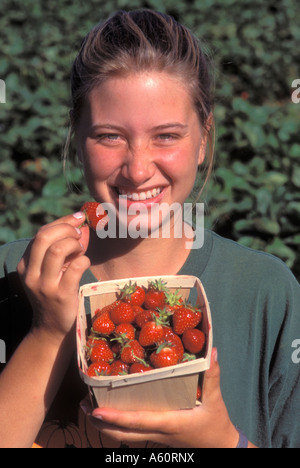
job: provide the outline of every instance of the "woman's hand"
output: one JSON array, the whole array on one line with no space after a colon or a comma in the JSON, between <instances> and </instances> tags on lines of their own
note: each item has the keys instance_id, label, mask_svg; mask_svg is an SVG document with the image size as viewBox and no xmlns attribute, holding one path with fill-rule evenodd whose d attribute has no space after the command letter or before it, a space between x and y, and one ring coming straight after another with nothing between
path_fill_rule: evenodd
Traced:
<instances>
[{"instance_id":1,"label":"woman's hand","mask_svg":"<svg viewBox=\"0 0 300 468\"><path fill-rule=\"evenodd\" d=\"M221 394L220 383L220 369L217 359L217 350L213 349L210 369L205 374L204 380L202 405L189 410L182 410L165 412L135 411L122 411L106 408L98 408L91 412L91 420L101 432L119 441L127 442L150 441L176 448L232 448L236 447L239 437L237 430L231 422ZM84 411L88 412L86 400L82 406Z\"/></svg>"},{"instance_id":2,"label":"woman's hand","mask_svg":"<svg viewBox=\"0 0 300 468\"><path fill-rule=\"evenodd\" d=\"M77 213L73 215L69 215L41 228L29 245L17 269L34 311L33 327L40 328L61 339L71 330L75 322L78 304L78 293L79 283L84 271L90 267L90 260L84 255L89 241L89 228L85 226L79 229L85 218L83 213Z\"/></svg>"}]
</instances>

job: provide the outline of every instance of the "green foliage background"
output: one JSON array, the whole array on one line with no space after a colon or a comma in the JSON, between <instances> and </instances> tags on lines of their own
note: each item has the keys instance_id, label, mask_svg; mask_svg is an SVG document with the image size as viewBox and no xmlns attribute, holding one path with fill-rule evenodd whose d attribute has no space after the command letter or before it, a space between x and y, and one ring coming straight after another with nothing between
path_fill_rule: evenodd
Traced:
<instances>
[{"instance_id":1,"label":"green foliage background","mask_svg":"<svg viewBox=\"0 0 300 468\"><path fill-rule=\"evenodd\" d=\"M211 49L216 65L216 123L217 127L216 164L212 179L205 193L206 213L206 226L245 245L269 252L282 258L298 277L300 273L300 147L299 126L300 104L294 104L291 99L293 80L300 78L299 61L300 26L298 0L165 0L85 0L1 0L0 35L0 78L6 81L6 104L0 104L0 245L18 238L32 236L40 226L79 208L88 197L80 169L74 165L69 165L66 178L62 171L61 154L67 131L69 102L69 76L70 68L82 38L94 24L119 9L148 7L172 14L206 41Z\"/></svg>"}]
</instances>

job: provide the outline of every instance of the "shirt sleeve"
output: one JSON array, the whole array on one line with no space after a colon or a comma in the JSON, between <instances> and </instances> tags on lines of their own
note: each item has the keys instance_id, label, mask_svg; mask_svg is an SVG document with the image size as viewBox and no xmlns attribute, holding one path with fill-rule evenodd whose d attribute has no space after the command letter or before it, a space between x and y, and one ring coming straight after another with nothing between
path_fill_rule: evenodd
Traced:
<instances>
[{"instance_id":1,"label":"shirt sleeve","mask_svg":"<svg viewBox=\"0 0 300 468\"><path fill-rule=\"evenodd\" d=\"M29 302L21 284L17 271L17 266L25 251L30 240L20 240L0 247L0 338L4 344L6 353L5 362L0 363L0 373L20 343L26 335L31 325L32 317L32 310Z\"/></svg>"},{"instance_id":2,"label":"shirt sleeve","mask_svg":"<svg viewBox=\"0 0 300 468\"><path fill-rule=\"evenodd\" d=\"M300 288L299 284L292 274L288 274L282 281L280 292L281 297L285 299L285 317L279 334L277 340L270 366L269 385L269 410L272 439L272 448L300 448L300 426L298 420L300 412Z\"/></svg>"}]
</instances>

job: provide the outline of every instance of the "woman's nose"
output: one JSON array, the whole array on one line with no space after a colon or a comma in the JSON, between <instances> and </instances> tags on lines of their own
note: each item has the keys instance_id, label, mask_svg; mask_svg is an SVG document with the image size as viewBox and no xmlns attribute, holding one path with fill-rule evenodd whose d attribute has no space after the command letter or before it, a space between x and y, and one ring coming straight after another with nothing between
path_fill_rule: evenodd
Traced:
<instances>
[{"instance_id":1,"label":"woman's nose","mask_svg":"<svg viewBox=\"0 0 300 468\"><path fill-rule=\"evenodd\" d=\"M155 172L156 167L150 150L140 148L136 148L136 149L129 151L124 162L122 169L122 175L137 187L141 185L152 178Z\"/></svg>"}]
</instances>

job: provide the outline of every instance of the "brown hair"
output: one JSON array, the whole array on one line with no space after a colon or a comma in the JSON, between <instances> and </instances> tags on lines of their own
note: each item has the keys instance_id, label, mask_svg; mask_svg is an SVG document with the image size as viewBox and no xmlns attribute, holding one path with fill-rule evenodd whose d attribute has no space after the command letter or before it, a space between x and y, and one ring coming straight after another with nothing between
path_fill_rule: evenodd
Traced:
<instances>
[{"instance_id":1,"label":"brown hair","mask_svg":"<svg viewBox=\"0 0 300 468\"><path fill-rule=\"evenodd\" d=\"M128 12L120 11L104 22L96 25L83 40L81 47L72 67L71 82L72 103L71 124L63 156L67 156L72 135L80 118L82 106L86 96L93 88L112 76L152 70L164 72L175 75L188 85L196 108L198 113L201 126L207 133L210 151L205 164L206 175L204 186L210 175L213 163L213 84L212 63L208 53L197 38L186 28L170 16L149 9L141 9Z\"/></svg>"}]
</instances>

